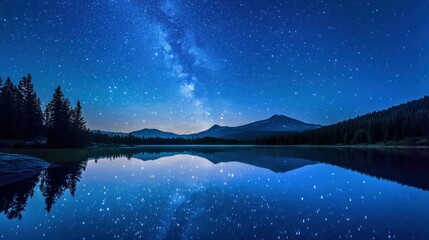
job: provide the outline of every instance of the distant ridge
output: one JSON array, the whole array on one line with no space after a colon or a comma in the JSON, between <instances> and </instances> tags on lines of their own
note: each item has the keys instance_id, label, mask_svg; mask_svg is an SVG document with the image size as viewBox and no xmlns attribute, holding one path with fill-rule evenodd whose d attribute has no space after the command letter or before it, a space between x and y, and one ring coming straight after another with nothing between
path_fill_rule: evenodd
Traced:
<instances>
[{"instance_id":1,"label":"distant ridge","mask_svg":"<svg viewBox=\"0 0 429 240\"><path fill-rule=\"evenodd\" d=\"M199 133L188 135L194 138L208 137L212 137L228 139L251 139L257 137L294 132L300 132L308 130L316 129L320 127L320 125L310 124L282 115L274 115L267 119L254 122L240 126L235 127L231 127L215 125L205 131Z\"/></svg>"},{"instance_id":2,"label":"distant ridge","mask_svg":"<svg viewBox=\"0 0 429 240\"><path fill-rule=\"evenodd\" d=\"M133 135L138 137L153 138L158 138L156 137L163 138L177 138L182 136L171 132L166 132L156 129L150 128L152 129L146 128L144 129L132 132L130 133Z\"/></svg>"},{"instance_id":3,"label":"distant ridge","mask_svg":"<svg viewBox=\"0 0 429 240\"><path fill-rule=\"evenodd\" d=\"M272 115L270 118L235 127L223 126L216 124L204 131L193 134L178 134L170 132L166 132L156 129L151 129L147 128L131 132L132 135L137 137L152 138L200 138L207 137L243 140L266 136L295 132L299 132L316 129L322 127L319 125L306 123L283 115ZM104 134L123 136L127 135L129 133L119 133L104 131L99 131ZM93 132L97 132L94 129Z\"/></svg>"}]
</instances>

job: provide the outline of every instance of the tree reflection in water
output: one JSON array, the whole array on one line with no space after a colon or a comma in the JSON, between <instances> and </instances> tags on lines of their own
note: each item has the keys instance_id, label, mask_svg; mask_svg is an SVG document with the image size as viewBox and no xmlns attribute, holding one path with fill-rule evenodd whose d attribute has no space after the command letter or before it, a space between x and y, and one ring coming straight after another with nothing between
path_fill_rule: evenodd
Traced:
<instances>
[{"instance_id":1,"label":"tree reflection in water","mask_svg":"<svg viewBox=\"0 0 429 240\"><path fill-rule=\"evenodd\" d=\"M277 147L273 148L267 147L219 147L162 146L158 147L130 148L117 149L93 150L86 149L81 151L57 150L39 150L35 152L23 152L49 161L62 155L68 161L73 158L74 164L61 164L43 171L39 175L6 185L0 187L0 213L4 213L9 219L21 219L29 198L33 196L36 187L40 185L40 191L45 200L46 211L50 212L53 206L68 189L73 197L87 165L87 160L112 159L124 157L128 159L135 158L144 161L181 154L187 154L202 157L214 163L234 161L268 169L276 173L284 173L310 164L325 163L360 172L360 173L414 187L427 191L429 187L429 151L424 149L416 150L394 149L387 150L346 148L331 148Z\"/></svg>"},{"instance_id":2,"label":"tree reflection in water","mask_svg":"<svg viewBox=\"0 0 429 240\"><path fill-rule=\"evenodd\" d=\"M45 199L46 206L46 210L49 212L57 200L63 195L66 190L69 190L72 196L74 196L76 189L77 184L80 180L83 172L86 169L87 161L76 164L64 165L59 167L51 168L43 172L40 177L40 190Z\"/></svg>"},{"instance_id":3,"label":"tree reflection in water","mask_svg":"<svg viewBox=\"0 0 429 240\"><path fill-rule=\"evenodd\" d=\"M22 213L26 206L28 199L33 196L34 192L34 188L35 188L39 180L39 176L35 176L30 178L17 182L4 186L0 187L0 213L4 213L9 219L16 219L14 218L21 219L22 217Z\"/></svg>"},{"instance_id":4,"label":"tree reflection in water","mask_svg":"<svg viewBox=\"0 0 429 240\"><path fill-rule=\"evenodd\" d=\"M24 180L0 187L0 212L5 214L10 219L22 219L22 213L25 209L28 199L33 196L35 188L40 181L40 191L45 198L46 210L49 212L57 200L63 195L66 190L69 190L73 197L75 193L77 184L80 180L82 174L86 167L87 161L79 163L64 165L47 169L41 172L40 175L29 178Z\"/></svg>"}]
</instances>

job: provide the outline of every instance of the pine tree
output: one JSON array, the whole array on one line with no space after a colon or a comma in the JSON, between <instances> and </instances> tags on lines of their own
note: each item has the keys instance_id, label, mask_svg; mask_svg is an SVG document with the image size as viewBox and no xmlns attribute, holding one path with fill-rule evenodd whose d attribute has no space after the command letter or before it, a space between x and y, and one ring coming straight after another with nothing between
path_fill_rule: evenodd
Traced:
<instances>
[{"instance_id":1,"label":"pine tree","mask_svg":"<svg viewBox=\"0 0 429 240\"><path fill-rule=\"evenodd\" d=\"M33 86L32 79L30 74L28 74L27 77L23 77L19 83L18 88L23 98L22 101L22 110L21 119L22 125L23 137L34 137L42 133L43 125L43 116L41 108L41 102L36 93Z\"/></svg>"},{"instance_id":2,"label":"pine tree","mask_svg":"<svg viewBox=\"0 0 429 240\"><path fill-rule=\"evenodd\" d=\"M68 146L72 145L70 134L72 129L71 124L71 114L72 114L69 101L65 98L59 86L54 92L52 100L48 104L46 108L45 115L45 125L47 129L47 133L48 141L53 144L60 146Z\"/></svg>"},{"instance_id":3,"label":"pine tree","mask_svg":"<svg viewBox=\"0 0 429 240\"><path fill-rule=\"evenodd\" d=\"M3 86L3 80L0 76L0 116L4 116L3 111L3 107L4 109L3 104L2 96ZM2 124L3 117L1 117L0 120L0 137L4 136L3 135L2 132L2 128L1 124Z\"/></svg>"},{"instance_id":4,"label":"pine tree","mask_svg":"<svg viewBox=\"0 0 429 240\"><path fill-rule=\"evenodd\" d=\"M0 110L1 114L0 123L0 136L8 138L16 138L20 137L20 125L18 120L20 116L22 103L22 97L18 89L13 83L10 78L8 78L3 85L0 95Z\"/></svg>"},{"instance_id":5,"label":"pine tree","mask_svg":"<svg viewBox=\"0 0 429 240\"><path fill-rule=\"evenodd\" d=\"M87 138L86 140L88 130L87 130L85 121L82 114L82 109L80 101L78 101L76 106L73 110L72 115L72 133L74 137L74 143L76 146L80 146L85 145Z\"/></svg>"}]
</instances>

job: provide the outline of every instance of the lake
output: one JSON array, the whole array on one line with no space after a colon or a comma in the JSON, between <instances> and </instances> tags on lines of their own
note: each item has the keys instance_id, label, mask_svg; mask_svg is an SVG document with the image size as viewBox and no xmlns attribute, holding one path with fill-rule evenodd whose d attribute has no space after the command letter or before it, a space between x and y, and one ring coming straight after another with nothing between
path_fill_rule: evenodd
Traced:
<instances>
[{"instance_id":1,"label":"lake","mask_svg":"<svg viewBox=\"0 0 429 240\"><path fill-rule=\"evenodd\" d=\"M429 239L429 151L422 149L383 149L280 147L216 146L152 146L149 147L71 150L20 150L18 153L32 155L55 164L47 169L28 177L0 185L0 239L215 239ZM3 148L0 152L18 152Z\"/></svg>"}]
</instances>

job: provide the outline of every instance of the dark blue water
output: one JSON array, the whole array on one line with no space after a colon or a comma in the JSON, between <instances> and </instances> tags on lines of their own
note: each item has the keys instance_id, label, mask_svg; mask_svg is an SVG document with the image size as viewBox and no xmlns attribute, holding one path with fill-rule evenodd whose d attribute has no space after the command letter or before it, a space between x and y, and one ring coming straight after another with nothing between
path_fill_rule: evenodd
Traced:
<instances>
[{"instance_id":1,"label":"dark blue water","mask_svg":"<svg viewBox=\"0 0 429 240\"><path fill-rule=\"evenodd\" d=\"M387 160L379 157L383 162L374 164L366 173L357 167L360 161L378 161L361 155L356 158L336 154L336 161L353 162L346 166L320 161L320 157L315 159L294 157L276 150L257 151L243 149L239 151L213 152L176 151L151 153L145 152L128 155L93 159L79 163L49 169L37 176L1 187L0 239L308 239L429 239L429 193L425 188L427 178L406 178L407 172L402 165L403 155L395 153ZM390 160L399 165L385 165Z\"/></svg>"}]
</instances>

